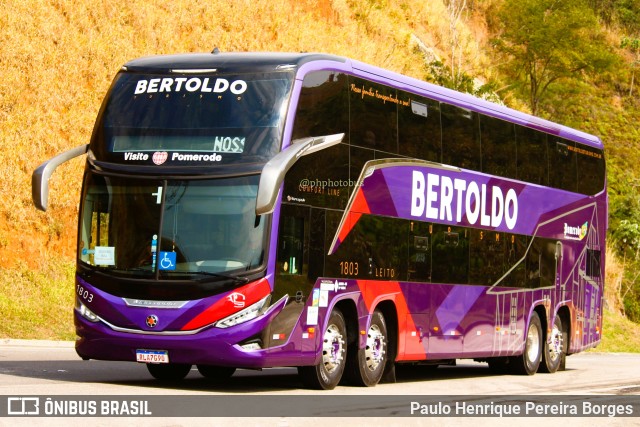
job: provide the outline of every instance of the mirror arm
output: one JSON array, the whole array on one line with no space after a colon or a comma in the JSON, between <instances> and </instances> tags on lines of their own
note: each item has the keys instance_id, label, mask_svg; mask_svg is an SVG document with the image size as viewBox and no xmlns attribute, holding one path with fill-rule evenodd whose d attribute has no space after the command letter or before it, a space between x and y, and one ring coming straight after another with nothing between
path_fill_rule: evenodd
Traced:
<instances>
[{"instance_id":1,"label":"mirror arm","mask_svg":"<svg viewBox=\"0 0 640 427\"><path fill-rule=\"evenodd\" d=\"M320 151L338 144L343 140L345 133L340 134L303 138L292 141L290 146L283 151L279 153L266 163L261 173L256 202L256 215L261 215L273 212L279 191L282 183L287 172L296 162L300 157Z\"/></svg>"},{"instance_id":2,"label":"mirror arm","mask_svg":"<svg viewBox=\"0 0 640 427\"><path fill-rule=\"evenodd\" d=\"M63 163L88 152L89 145L87 144L66 151L39 165L32 174L32 199L35 206L38 210L46 211L48 203L49 184L49 180L55 169Z\"/></svg>"}]
</instances>

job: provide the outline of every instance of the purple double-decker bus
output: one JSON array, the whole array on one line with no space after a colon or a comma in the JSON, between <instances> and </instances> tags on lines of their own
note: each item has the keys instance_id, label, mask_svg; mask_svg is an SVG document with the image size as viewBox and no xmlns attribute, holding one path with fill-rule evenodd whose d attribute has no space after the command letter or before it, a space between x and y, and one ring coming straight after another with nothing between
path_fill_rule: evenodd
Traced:
<instances>
[{"instance_id":1,"label":"purple double-decker bus","mask_svg":"<svg viewBox=\"0 0 640 427\"><path fill-rule=\"evenodd\" d=\"M319 54L225 54L217 53L147 57L129 62L118 73L99 112L90 143L52 158L33 173L33 196L37 208L47 209L48 179L58 165L75 156L87 154L79 212L75 318L77 354L84 359L116 360L144 363L155 379L182 380L194 364L205 378L223 379L238 369L296 366L306 386L330 390L342 381L367 386L394 380L397 363L452 364L457 359L474 359L498 370L526 374L564 370L566 356L596 346L601 338L607 199L603 145L596 137L463 94L342 57Z\"/></svg>"}]
</instances>

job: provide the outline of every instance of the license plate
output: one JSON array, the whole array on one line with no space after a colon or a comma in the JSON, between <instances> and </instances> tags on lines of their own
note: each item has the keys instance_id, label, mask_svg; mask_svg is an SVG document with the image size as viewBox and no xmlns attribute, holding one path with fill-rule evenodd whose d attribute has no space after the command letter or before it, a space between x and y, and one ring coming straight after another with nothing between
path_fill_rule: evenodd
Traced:
<instances>
[{"instance_id":1,"label":"license plate","mask_svg":"<svg viewBox=\"0 0 640 427\"><path fill-rule=\"evenodd\" d=\"M155 364L164 363L169 363L169 358L168 351L164 350L147 350L137 349L136 354L137 362L148 363L157 363Z\"/></svg>"}]
</instances>

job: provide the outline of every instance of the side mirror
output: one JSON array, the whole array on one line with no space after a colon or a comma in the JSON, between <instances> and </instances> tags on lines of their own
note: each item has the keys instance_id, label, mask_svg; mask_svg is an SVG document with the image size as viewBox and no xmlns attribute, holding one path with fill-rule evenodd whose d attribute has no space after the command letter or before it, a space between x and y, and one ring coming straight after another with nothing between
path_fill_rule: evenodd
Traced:
<instances>
[{"instance_id":1,"label":"side mirror","mask_svg":"<svg viewBox=\"0 0 640 427\"><path fill-rule=\"evenodd\" d=\"M48 203L49 183L50 178L56 168L67 161L84 154L88 152L89 144L80 146L64 152L43 163L35 169L32 175L32 199L35 206L38 210L46 211Z\"/></svg>"}]
</instances>

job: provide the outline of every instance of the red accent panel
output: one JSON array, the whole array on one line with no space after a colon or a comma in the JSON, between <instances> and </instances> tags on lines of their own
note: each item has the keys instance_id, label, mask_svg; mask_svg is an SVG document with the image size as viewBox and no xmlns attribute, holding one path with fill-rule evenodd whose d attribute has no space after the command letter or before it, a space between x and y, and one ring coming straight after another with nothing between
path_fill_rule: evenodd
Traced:
<instances>
[{"instance_id":1,"label":"red accent panel","mask_svg":"<svg viewBox=\"0 0 640 427\"><path fill-rule=\"evenodd\" d=\"M267 280L264 278L258 281L250 283L232 291L227 292L218 300L203 311L182 327L182 330L191 330L199 328L212 323L244 309L255 303L266 296L271 292L271 288Z\"/></svg>"},{"instance_id":2,"label":"red accent panel","mask_svg":"<svg viewBox=\"0 0 640 427\"><path fill-rule=\"evenodd\" d=\"M339 242L342 243L346 238L360 218L362 214L369 214L370 210L367 201L361 188L359 188L356 194L356 196L350 208L345 221L342 228L339 233Z\"/></svg>"},{"instance_id":3,"label":"red accent panel","mask_svg":"<svg viewBox=\"0 0 640 427\"><path fill-rule=\"evenodd\" d=\"M350 211L353 212L357 212L369 214L371 213L369 208L368 203L364 195L362 188L359 188L351 208Z\"/></svg>"},{"instance_id":4,"label":"red accent panel","mask_svg":"<svg viewBox=\"0 0 640 427\"><path fill-rule=\"evenodd\" d=\"M362 214L360 213L351 213L351 212L347 214L347 217L342 229L340 230L339 239L340 244L345 241L346 237L351 231L360 218Z\"/></svg>"},{"instance_id":5,"label":"red accent panel","mask_svg":"<svg viewBox=\"0 0 640 427\"><path fill-rule=\"evenodd\" d=\"M416 357L405 357L405 353L412 354L424 354L425 350L418 337L410 337L411 331L416 331L416 326L410 314L405 297L398 282L386 281L370 281L364 280L358 282L368 313L371 313L373 308L381 301L386 300L392 300L395 304L398 317L398 354L396 360L414 360Z\"/></svg>"}]
</instances>

